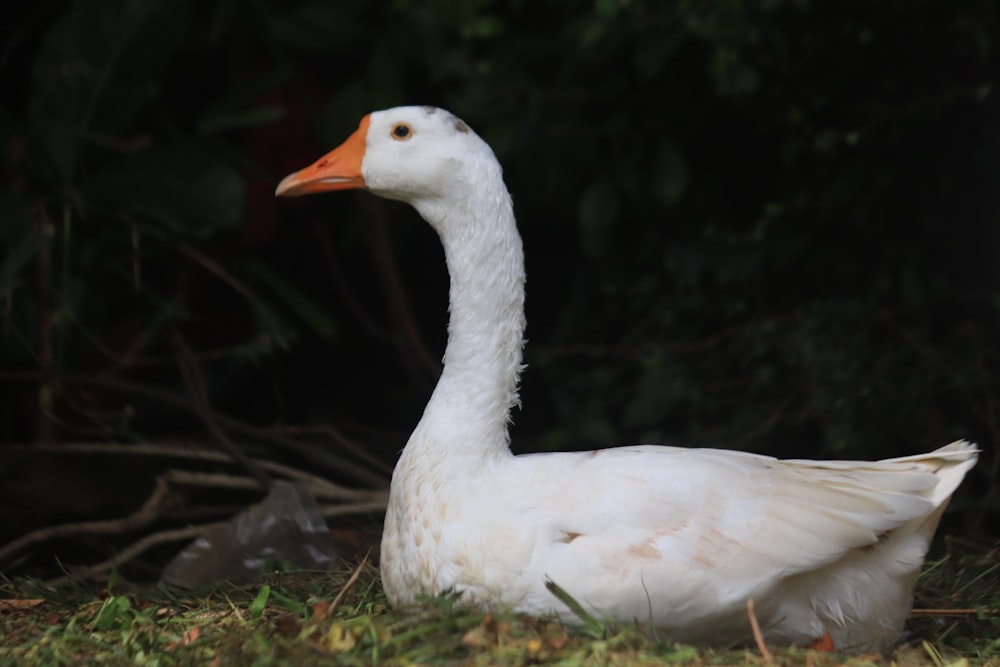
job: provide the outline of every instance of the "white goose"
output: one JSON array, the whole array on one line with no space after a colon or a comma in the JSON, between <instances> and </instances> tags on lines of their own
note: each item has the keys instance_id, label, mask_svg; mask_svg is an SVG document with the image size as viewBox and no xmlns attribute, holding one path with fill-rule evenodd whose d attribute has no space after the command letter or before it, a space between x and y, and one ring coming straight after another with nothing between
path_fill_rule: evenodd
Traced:
<instances>
[{"instance_id":1,"label":"white goose","mask_svg":"<svg viewBox=\"0 0 1000 667\"><path fill-rule=\"evenodd\" d=\"M523 249L500 166L489 146L457 117L432 107L401 107L370 113L347 141L312 165L281 180L276 194L288 196L359 187L412 205L440 235L451 279L449 335L441 378L394 471L382 544L381 565L384 588L392 605L408 605L422 595L454 591L469 603L488 608L499 607L576 622L578 618L545 587L550 578L597 617L652 625L673 640L719 643L750 637L746 601L754 599L757 618L769 642L808 644L822 638L845 650L882 649L897 640L911 607L913 587L934 532L948 500L978 456L975 446L961 440L926 454L875 462L786 460L734 451L643 445L584 452L513 455L509 448L508 422L517 398L524 328Z\"/></svg>"}]
</instances>

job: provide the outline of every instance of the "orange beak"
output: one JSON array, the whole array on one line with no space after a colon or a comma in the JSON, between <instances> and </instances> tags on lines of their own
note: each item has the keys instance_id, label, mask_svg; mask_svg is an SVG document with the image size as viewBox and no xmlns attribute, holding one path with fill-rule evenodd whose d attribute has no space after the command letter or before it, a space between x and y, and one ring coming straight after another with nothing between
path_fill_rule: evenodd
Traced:
<instances>
[{"instance_id":1,"label":"orange beak","mask_svg":"<svg viewBox=\"0 0 1000 667\"><path fill-rule=\"evenodd\" d=\"M367 187L361 172L362 162L365 154L367 133L371 118L367 114L362 120L357 130L341 145L321 158L312 165L285 177L276 188L275 196L297 196L337 190Z\"/></svg>"}]
</instances>

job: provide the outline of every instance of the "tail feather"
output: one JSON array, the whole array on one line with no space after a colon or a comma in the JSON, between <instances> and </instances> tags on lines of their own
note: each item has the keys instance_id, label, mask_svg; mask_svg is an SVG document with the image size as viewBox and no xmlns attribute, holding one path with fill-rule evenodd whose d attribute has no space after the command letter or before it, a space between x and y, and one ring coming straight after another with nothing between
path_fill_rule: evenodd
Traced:
<instances>
[{"instance_id":1,"label":"tail feather","mask_svg":"<svg viewBox=\"0 0 1000 667\"><path fill-rule=\"evenodd\" d=\"M979 449L969 441L957 441L931 452L877 462L876 466L899 463L915 465L937 477L937 483L923 493L930 506L929 510L883 535L871 548L850 550L843 558L820 571L789 580L789 597L798 592L807 597L810 606L816 611L819 627L830 634L839 650L866 651L889 648L898 637L910 612L914 587L930 543L951 496L969 470L975 465Z\"/></svg>"},{"instance_id":2,"label":"tail feather","mask_svg":"<svg viewBox=\"0 0 1000 667\"><path fill-rule=\"evenodd\" d=\"M925 467L936 474L939 481L929 498L935 506L946 503L960 484L969 470L976 465L979 451L975 444L965 440L958 440L933 451L924 454L888 459L887 462L913 462Z\"/></svg>"}]
</instances>

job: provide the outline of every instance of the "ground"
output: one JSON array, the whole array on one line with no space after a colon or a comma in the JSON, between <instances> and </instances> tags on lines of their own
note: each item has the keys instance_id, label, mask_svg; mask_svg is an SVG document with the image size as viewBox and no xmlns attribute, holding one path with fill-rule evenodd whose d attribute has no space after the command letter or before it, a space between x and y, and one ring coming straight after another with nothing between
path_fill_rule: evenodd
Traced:
<instances>
[{"instance_id":1,"label":"ground","mask_svg":"<svg viewBox=\"0 0 1000 667\"><path fill-rule=\"evenodd\" d=\"M194 592L171 590L164 586L127 584L112 577L103 588L65 587L53 589L37 581L0 579L0 666L105 664L109 665L377 665L430 664L515 665L538 664L581 665L814 665L926 665L935 667L1000 664L1000 546L988 547L955 540L946 543L944 555L929 563L920 582L907 638L891 655L846 656L809 650L750 646L711 650L659 641L631 627L610 627L594 622L572 633L555 622L515 616L493 616L456 607L449 599L429 600L418 609L402 613L389 608L381 591L376 568L367 563L346 564L336 572L274 572L266 581L221 584L209 590Z\"/></svg>"}]
</instances>

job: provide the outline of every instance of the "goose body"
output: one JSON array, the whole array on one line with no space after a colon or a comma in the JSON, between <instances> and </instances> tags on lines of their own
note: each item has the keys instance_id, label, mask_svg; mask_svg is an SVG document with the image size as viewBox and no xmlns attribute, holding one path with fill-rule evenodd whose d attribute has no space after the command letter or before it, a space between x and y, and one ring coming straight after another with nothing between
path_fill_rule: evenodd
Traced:
<instances>
[{"instance_id":1,"label":"goose body","mask_svg":"<svg viewBox=\"0 0 1000 667\"><path fill-rule=\"evenodd\" d=\"M672 640L717 643L740 641L751 636L745 605L752 600L768 641L807 645L826 635L845 651L888 647L896 640L911 609L913 588L935 529L950 497L976 460L976 447L961 440L926 454L874 462L785 460L735 451L642 445L583 452L513 455L509 449L508 420L517 396L525 322L523 253L509 194L493 151L463 122L444 110L428 107L399 107L369 114L344 145L281 182L276 194L289 196L356 187L411 204L440 235L450 275L449 334L442 375L395 468L392 479L381 552L384 591L393 605L412 604L419 596L455 592L472 605L556 616L571 624L580 621L545 585L550 579L597 617L650 625Z\"/></svg>"}]
</instances>

